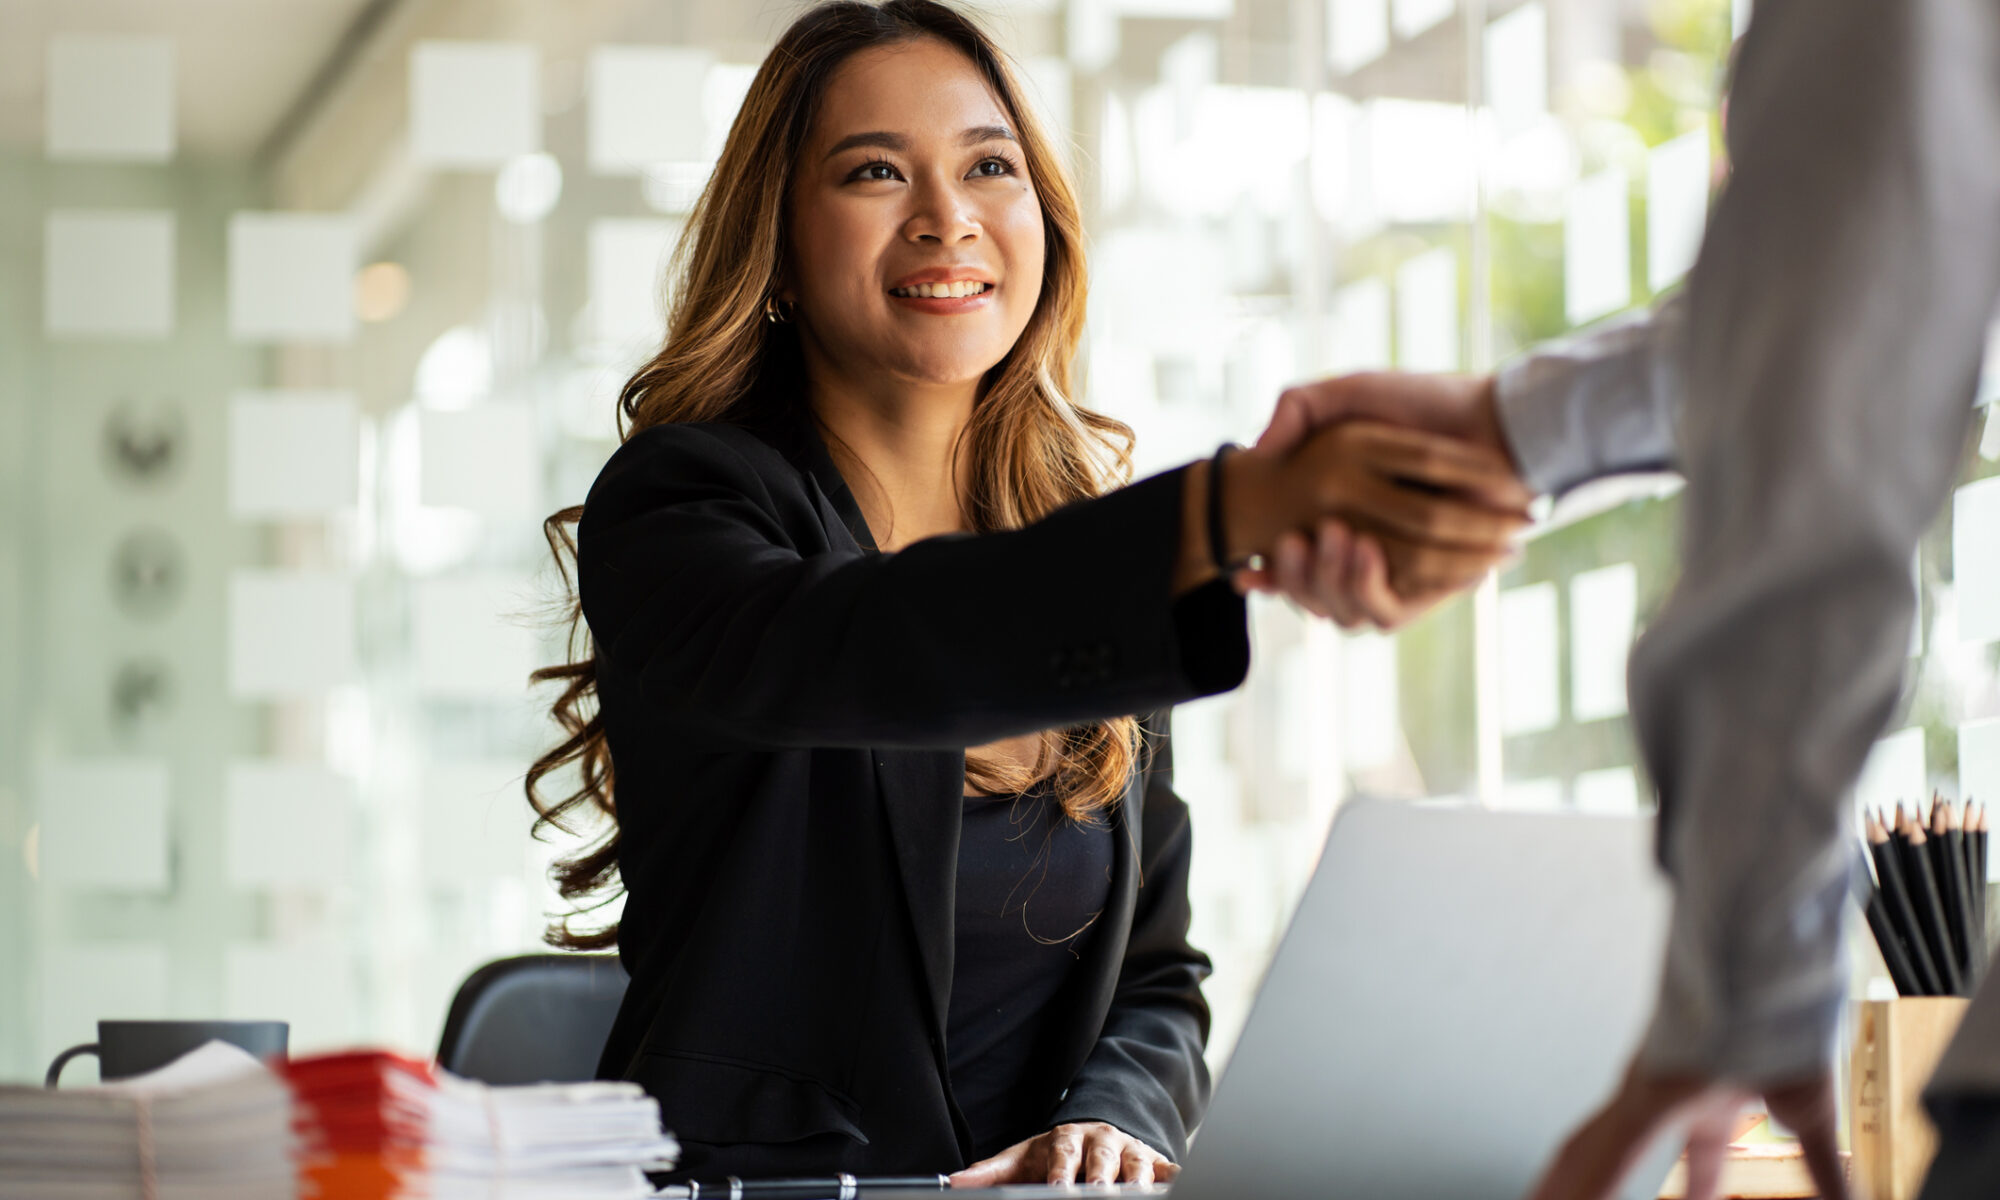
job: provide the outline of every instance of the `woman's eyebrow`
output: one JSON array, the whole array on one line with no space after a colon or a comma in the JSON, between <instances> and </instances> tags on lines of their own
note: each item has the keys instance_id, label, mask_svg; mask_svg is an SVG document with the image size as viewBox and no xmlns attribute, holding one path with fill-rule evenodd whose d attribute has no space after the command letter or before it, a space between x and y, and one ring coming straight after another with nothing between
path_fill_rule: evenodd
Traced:
<instances>
[{"instance_id":1,"label":"woman's eyebrow","mask_svg":"<svg viewBox=\"0 0 2000 1200\"><path fill-rule=\"evenodd\" d=\"M851 149L862 147L875 147L904 152L908 147L908 139L897 133L885 131L870 131L848 135L834 144L825 157L830 158ZM1007 126L994 124L971 127L961 133L960 144L969 146L993 140L1016 141L1014 133Z\"/></svg>"}]
</instances>

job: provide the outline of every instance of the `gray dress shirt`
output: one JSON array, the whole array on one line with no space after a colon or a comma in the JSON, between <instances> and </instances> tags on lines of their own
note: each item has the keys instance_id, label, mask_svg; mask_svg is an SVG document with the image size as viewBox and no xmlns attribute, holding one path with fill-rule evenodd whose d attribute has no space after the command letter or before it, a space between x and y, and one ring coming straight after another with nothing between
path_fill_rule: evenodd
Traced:
<instances>
[{"instance_id":1,"label":"gray dress shirt","mask_svg":"<svg viewBox=\"0 0 2000 1200\"><path fill-rule=\"evenodd\" d=\"M1986 326L2000 291L2000 0L1761 0L1741 50L1729 111L1733 178L1720 199L1686 290L1646 319L1601 329L1510 366L1498 378L1502 423L1529 482L1551 492L1611 472L1675 464L1686 477L1682 579L1633 654L1628 678L1634 727L1661 798L1660 854L1677 887L1661 990L1640 1054L1656 1070L1692 1070L1752 1085L1799 1077L1829 1062L1845 990L1844 933L1856 843L1848 791L1900 696L1912 617L1908 562L1949 491L1965 448ZM1936 1090L2000 1090L2000 988L1986 986L1933 1083Z\"/></svg>"}]
</instances>

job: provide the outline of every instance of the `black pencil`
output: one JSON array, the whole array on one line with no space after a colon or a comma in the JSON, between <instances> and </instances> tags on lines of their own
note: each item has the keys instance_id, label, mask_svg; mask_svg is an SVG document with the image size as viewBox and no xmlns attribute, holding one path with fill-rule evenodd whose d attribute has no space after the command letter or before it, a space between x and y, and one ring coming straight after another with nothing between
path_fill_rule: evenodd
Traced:
<instances>
[{"instance_id":1,"label":"black pencil","mask_svg":"<svg viewBox=\"0 0 2000 1200\"><path fill-rule=\"evenodd\" d=\"M1946 804L1947 839L1953 864L1954 875L1960 895L1960 908L1964 939L1962 965L1969 984L1977 980L1976 968L1983 932L1978 922L1977 906L1971 866L1967 858L1963 821L1963 808L1949 800Z\"/></svg>"},{"instance_id":2,"label":"black pencil","mask_svg":"<svg viewBox=\"0 0 2000 1200\"><path fill-rule=\"evenodd\" d=\"M1866 918L1890 975L1899 995L1908 996L1923 994L1901 940L1891 926L1879 891L1871 891L1865 909Z\"/></svg>"},{"instance_id":3,"label":"black pencil","mask_svg":"<svg viewBox=\"0 0 2000 1200\"><path fill-rule=\"evenodd\" d=\"M1945 908L1948 926L1961 977L1969 982L1972 953L1972 940L1969 908L1970 896L1962 854L1962 834L1955 840L1951 832L1953 809L1952 803L1934 794L1930 822L1930 846L1932 862L1938 873L1937 881Z\"/></svg>"},{"instance_id":4,"label":"black pencil","mask_svg":"<svg viewBox=\"0 0 2000 1200\"><path fill-rule=\"evenodd\" d=\"M1974 977L1981 976L1988 956L1987 922L1988 892L1986 848L1989 823L1989 814L1984 803L1980 804L1976 815L1972 815L1968 800L1967 854L1974 909Z\"/></svg>"},{"instance_id":5,"label":"black pencil","mask_svg":"<svg viewBox=\"0 0 2000 1200\"><path fill-rule=\"evenodd\" d=\"M1913 969L1913 976L1919 986L1919 995L1944 995L1944 981L1928 950L1884 817L1868 813L1865 820L1866 834L1886 912L1893 931L1901 938Z\"/></svg>"},{"instance_id":6,"label":"black pencil","mask_svg":"<svg viewBox=\"0 0 2000 1200\"><path fill-rule=\"evenodd\" d=\"M1928 838L1920 822L1913 818L1907 820L1899 831L1905 876L1910 885L1922 935L1939 969L1948 995L1963 995L1966 991L1951 942L1947 920L1928 846Z\"/></svg>"}]
</instances>

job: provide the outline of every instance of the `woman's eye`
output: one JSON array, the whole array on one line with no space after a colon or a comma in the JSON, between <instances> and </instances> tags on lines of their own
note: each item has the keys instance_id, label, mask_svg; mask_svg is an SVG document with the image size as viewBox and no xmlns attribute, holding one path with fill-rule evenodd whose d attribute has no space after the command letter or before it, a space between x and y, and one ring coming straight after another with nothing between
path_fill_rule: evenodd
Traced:
<instances>
[{"instance_id":1,"label":"woman's eye","mask_svg":"<svg viewBox=\"0 0 2000 1200\"><path fill-rule=\"evenodd\" d=\"M983 160L974 167L974 175L991 177L1008 175L1013 173L1012 164L1006 160L997 157Z\"/></svg>"},{"instance_id":2,"label":"woman's eye","mask_svg":"<svg viewBox=\"0 0 2000 1200\"><path fill-rule=\"evenodd\" d=\"M887 162L875 161L864 164L852 177L859 180L879 181L896 179L897 175L894 166Z\"/></svg>"}]
</instances>

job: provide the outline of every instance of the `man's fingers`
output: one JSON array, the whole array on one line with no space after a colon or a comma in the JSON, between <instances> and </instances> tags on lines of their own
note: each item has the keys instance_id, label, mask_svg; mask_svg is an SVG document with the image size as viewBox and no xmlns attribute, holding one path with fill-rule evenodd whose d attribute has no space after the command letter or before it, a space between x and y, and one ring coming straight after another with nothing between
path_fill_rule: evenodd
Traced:
<instances>
[{"instance_id":1,"label":"man's fingers","mask_svg":"<svg viewBox=\"0 0 2000 1200\"><path fill-rule=\"evenodd\" d=\"M1052 1184L1064 1184L1074 1182L1081 1162L1081 1148L1082 1134L1080 1130L1070 1126L1060 1126L1049 1134L1049 1165L1045 1182Z\"/></svg>"},{"instance_id":2,"label":"man's fingers","mask_svg":"<svg viewBox=\"0 0 2000 1200\"><path fill-rule=\"evenodd\" d=\"M1390 585L1386 557L1377 539L1364 535L1356 536L1354 547L1349 557L1349 568L1344 588L1363 617L1377 628L1386 631L1397 629L1434 601L1399 597Z\"/></svg>"},{"instance_id":3,"label":"man's fingers","mask_svg":"<svg viewBox=\"0 0 2000 1200\"><path fill-rule=\"evenodd\" d=\"M1378 422L1356 422L1342 427L1340 434L1347 446L1362 455L1378 472L1403 480L1465 493L1493 507L1524 513L1534 495L1521 480L1510 461L1496 450L1464 440Z\"/></svg>"},{"instance_id":4,"label":"man's fingers","mask_svg":"<svg viewBox=\"0 0 2000 1200\"><path fill-rule=\"evenodd\" d=\"M1136 1141L1127 1145L1122 1156L1119 1175L1116 1181L1143 1184L1151 1184L1154 1180L1154 1156L1149 1149Z\"/></svg>"},{"instance_id":5,"label":"man's fingers","mask_svg":"<svg viewBox=\"0 0 2000 1200\"><path fill-rule=\"evenodd\" d=\"M1116 1183L1119 1177L1121 1156L1115 1137L1105 1134L1100 1134L1090 1139L1084 1155L1084 1166L1083 1181L1094 1183Z\"/></svg>"},{"instance_id":6,"label":"man's fingers","mask_svg":"<svg viewBox=\"0 0 2000 1200\"><path fill-rule=\"evenodd\" d=\"M1312 429L1341 415L1333 396L1335 391L1329 380L1318 383L1289 388L1280 394L1271 420L1255 442L1256 449L1287 453L1301 442Z\"/></svg>"},{"instance_id":7,"label":"man's fingers","mask_svg":"<svg viewBox=\"0 0 2000 1200\"><path fill-rule=\"evenodd\" d=\"M1506 512L1475 505L1452 493L1428 493L1381 477L1356 481L1342 499L1339 513L1360 529L1373 529L1409 540L1471 549L1498 550L1508 547L1530 521L1525 514Z\"/></svg>"},{"instance_id":8,"label":"man's fingers","mask_svg":"<svg viewBox=\"0 0 2000 1200\"><path fill-rule=\"evenodd\" d=\"M949 1177L952 1188L980 1188L997 1186L1003 1183L1014 1181L1017 1168L1025 1146L1030 1143L1021 1143L987 1159L973 1163Z\"/></svg>"}]
</instances>

